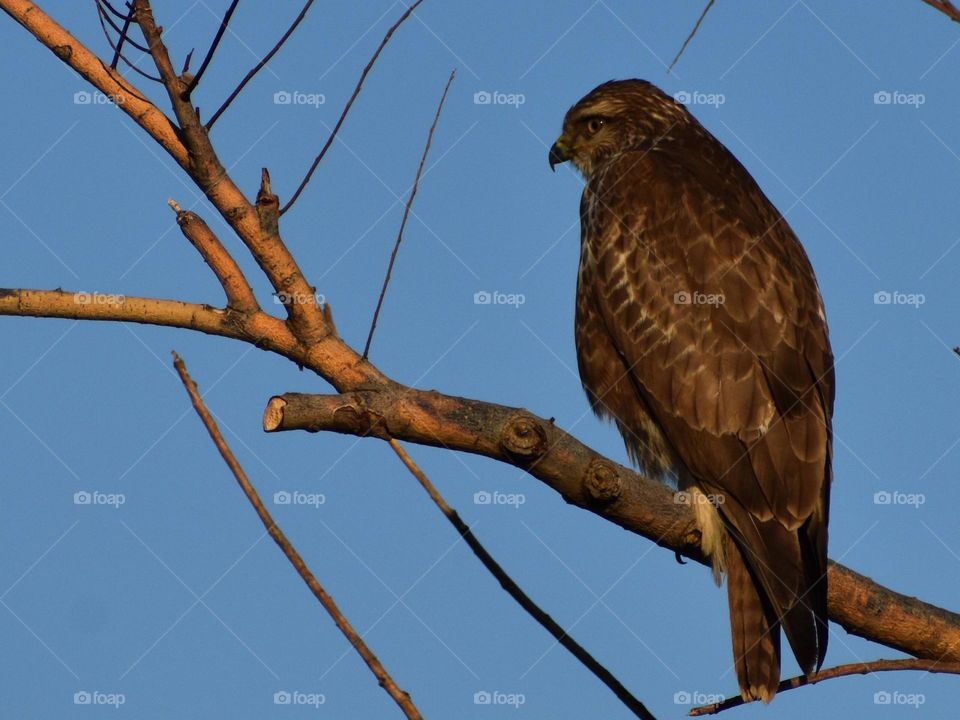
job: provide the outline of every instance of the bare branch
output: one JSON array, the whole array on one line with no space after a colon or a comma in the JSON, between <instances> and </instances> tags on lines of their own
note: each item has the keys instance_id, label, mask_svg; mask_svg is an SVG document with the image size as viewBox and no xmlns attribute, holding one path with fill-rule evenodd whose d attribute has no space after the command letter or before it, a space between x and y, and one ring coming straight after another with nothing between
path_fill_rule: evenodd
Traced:
<instances>
[{"instance_id":1,"label":"bare branch","mask_svg":"<svg viewBox=\"0 0 960 720\"><path fill-rule=\"evenodd\" d=\"M429 131L425 145L410 193L405 207L397 237L391 254L382 287L372 319L367 338L362 355L362 359L367 359L379 316L402 239L405 227L418 187L422 173L432 142L434 132L438 123L447 94L455 75L456 70L452 70L444 89Z\"/></svg>"},{"instance_id":2,"label":"bare branch","mask_svg":"<svg viewBox=\"0 0 960 720\"><path fill-rule=\"evenodd\" d=\"M272 58L278 52L306 15L314 0L307 0L298 15L288 29L270 51L244 77L223 103L207 122L206 127L208 132L220 116L240 93L246 85Z\"/></svg>"},{"instance_id":3,"label":"bare branch","mask_svg":"<svg viewBox=\"0 0 960 720\"><path fill-rule=\"evenodd\" d=\"M111 97L118 108L128 115L139 125L184 168L188 168L189 162L187 151L170 120L119 73L107 66L94 54L30 0L0 0L0 8L14 19L66 64L105 95Z\"/></svg>"},{"instance_id":4,"label":"bare branch","mask_svg":"<svg viewBox=\"0 0 960 720\"><path fill-rule=\"evenodd\" d=\"M389 41L396 30L413 12L419 6L423 0L416 0L388 30L380 44L363 70L359 79L339 118L326 142L308 170L305 176L287 204L281 209L280 214L286 213L299 197L305 188L322 159L332 144L353 104L360 92L366 78L382 51Z\"/></svg>"},{"instance_id":5,"label":"bare branch","mask_svg":"<svg viewBox=\"0 0 960 720\"><path fill-rule=\"evenodd\" d=\"M184 143L189 150L189 161L185 168L194 181L246 245L277 293L295 297L298 301L285 304L293 333L306 345L316 344L328 334L322 313L316 303L314 289L310 287L289 250L279 238L277 226L278 213L274 207L279 205L276 196L262 186L257 207L253 207L226 172L212 146L193 105L181 96L185 86L184 79L176 74L154 18L149 0L134 0L137 21L141 27L179 123ZM262 206L260 199L266 193L273 200Z\"/></svg>"},{"instance_id":6,"label":"bare branch","mask_svg":"<svg viewBox=\"0 0 960 720\"><path fill-rule=\"evenodd\" d=\"M390 675L338 607L333 599L318 581L301 556L272 518L239 462L227 444L201 397L196 384L189 375L184 363L178 354L173 352L174 365L197 413L218 450L269 534L343 634L365 662L380 684L410 720L421 720L422 717L407 692L398 687Z\"/></svg>"},{"instance_id":7,"label":"bare branch","mask_svg":"<svg viewBox=\"0 0 960 720\"><path fill-rule=\"evenodd\" d=\"M168 203L175 212L177 221L184 235L197 250L214 273L224 290L230 307L240 311L252 312L260 309L252 290L243 273L232 256L227 251L218 238L201 218L193 212L183 211L175 201L169 199Z\"/></svg>"},{"instance_id":8,"label":"bare branch","mask_svg":"<svg viewBox=\"0 0 960 720\"><path fill-rule=\"evenodd\" d=\"M193 91L197 86L211 61L226 30L230 20L240 0L232 0L230 5L224 15L217 32L200 67L187 86L183 91L181 96L184 100L188 99Z\"/></svg>"},{"instance_id":9,"label":"bare branch","mask_svg":"<svg viewBox=\"0 0 960 720\"><path fill-rule=\"evenodd\" d=\"M390 438L389 444L410 472L417 480L485 567L494 577L508 594L552 636L611 690L636 716L645 720L656 720L643 703L630 693L610 671L596 660L592 655L568 634L551 616L544 611L526 594L489 553L454 509L450 507L429 479L395 439Z\"/></svg>"},{"instance_id":10,"label":"bare branch","mask_svg":"<svg viewBox=\"0 0 960 720\"><path fill-rule=\"evenodd\" d=\"M934 673L960 674L960 662L942 663L934 660L918 659L899 659L895 660L884 660L847 664L825 669L809 675L795 677L783 681L779 684L778 693L808 685L813 685L829 679L859 674L871 674L877 672L916 670ZM720 702L692 708L689 713L690 716L701 716L715 714L731 708L754 702L754 700L746 701L740 696L735 696Z\"/></svg>"},{"instance_id":11,"label":"bare branch","mask_svg":"<svg viewBox=\"0 0 960 720\"><path fill-rule=\"evenodd\" d=\"M264 411L264 429L269 432L285 430L332 431L354 435L403 440L486 456L522 468L561 494L566 501L597 514L664 547L706 564L694 515L683 494L674 494L664 485L609 460L547 421L526 410L396 386L379 390L358 390L345 395L328 396L291 393L272 398ZM831 562L828 581L830 618L851 633L918 657L960 663L960 615L895 592L841 565Z\"/></svg>"},{"instance_id":12,"label":"bare branch","mask_svg":"<svg viewBox=\"0 0 960 720\"><path fill-rule=\"evenodd\" d=\"M671 73L674 67L699 29L706 15L714 4L716 0L708 0L706 5L694 26L683 43L680 49L675 57L672 61L667 69L668 74Z\"/></svg>"},{"instance_id":13,"label":"bare branch","mask_svg":"<svg viewBox=\"0 0 960 720\"><path fill-rule=\"evenodd\" d=\"M949 0L922 0L927 4L947 15L952 20L955 22L960 22L960 10Z\"/></svg>"}]
</instances>

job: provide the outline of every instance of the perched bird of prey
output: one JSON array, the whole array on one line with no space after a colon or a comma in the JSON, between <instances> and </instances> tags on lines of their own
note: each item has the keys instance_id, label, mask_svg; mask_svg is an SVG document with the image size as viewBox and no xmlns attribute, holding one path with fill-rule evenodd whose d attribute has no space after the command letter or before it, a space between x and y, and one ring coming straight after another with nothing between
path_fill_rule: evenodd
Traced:
<instances>
[{"instance_id":1,"label":"perched bird of prey","mask_svg":"<svg viewBox=\"0 0 960 720\"><path fill-rule=\"evenodd\" d=\"M710 557L718 584L726 574L735 667L742 697L769 702L778 689L781 626L804 673L820 669L827 647L827 541L834 392L833 361L822 299L810 262L795 234L741 163L680 104L647 81L627 80L602 83L566 112L562 134L548 153L551 166L570 160L587 180L580 204L581 250L576 301L575 334L580 376L595 413L616 423L633 460L645 471L675 483L696 512L703 550Z\"/></svg>"}]
</instances>

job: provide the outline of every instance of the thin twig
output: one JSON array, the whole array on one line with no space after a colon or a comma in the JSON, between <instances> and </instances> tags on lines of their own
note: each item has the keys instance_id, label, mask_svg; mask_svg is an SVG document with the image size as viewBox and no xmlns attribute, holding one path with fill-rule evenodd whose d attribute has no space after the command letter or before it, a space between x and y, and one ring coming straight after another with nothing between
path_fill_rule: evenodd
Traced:
<instances>
[{"instance_id":1,"label":"thin twig","mask_svg":"<svg viewBox=\"0 0 960 720\"><path fill-rule=\"evenodd\" d=\"M177 353L173 351L174 365L197 413L215 445L268 532L321 604L376 677L379 683L394 700L410 720L421 720L422 716L407 693L398 687L389 674L340 610L332 598L325 590L310 570L301 556L274 521L243 469L227 444L201 397L196 384L189 375L184 363Z\"/></svg>"},{"instance_id":2,"label":"thin twig","mask_svg":"<svg viewBox=\"0 0 960 720\"><path fill-rule=\"evenodd\" d=\"M158 82L162 82L160 78L149 74L139 68L122 54L121 49L123 41L144 52L149 52L147 48L141 45L129 37L128 29L132 15L127 17L122 28L117 25L103 7L100 0L96 0L96 4L101 27L108 44L115 53L110 68L116 70L118 60L122 59L127 66L146 79ZM120 35L120 42L115 44L107 28L107 22Z\"/></svg>"},{"instance_id":3,"label":"thin twig","mask_svg":"<svg viewBox=\"0 0 960 720\"><path fill-rule=\"evenodd\" d=\"M432 142L433 135L439 120L445 99L455 75L456 70L452 70L443 92L430 128L413 184L405 207L397 237L391 254L382 287L372 319L362 357L366 361L370 347L395 262L412 205L417 192L420 179Z\"/></svg>"},{"instance_id":4,"label":"thin twig","mask_svg":"<svg viewBox=\"0 0 960 720\"><path fill-rule=\"evenodd\" d=\"M910 659L884 660L847 664L825 669L809 675L795 677L783 681L779 684L778 693L808 685L812 685L829 679L859 674L907 670L915 670L938 673L960 674L960 662L952 662L944 663L933 660L909 658ZM739 695L720 702L691 708L689 716L700 716L713 714L754 701L746 701Z\"/></svg>"},{"instance_id":5,"label":"thin twig","mask_svg":"<svg viewBox=\"0 0 960 720\"><path fill-rule=\"evenodd\" d=\"M224 34L231 18L240 0L233 0L224 15L219 28L203 61L197 72L190 81L187 87L180 96L184 99L188 99L193 91L196 87L211 61Z\"/></svg>"},{"instance_id":6,"label":"thin twig","mask_svg":"<svg viewBox=\"0 0 960 720\"><path fill-rule=\"evenodd\" d=\"M716 0L708 0L707 4L675 57L666 71L670 73L699 29L706 15L714 4Z\"/></svg>"},{"instance_id":7,"label":"thin twig","mask_svg":"<svg viewBox=\"0 0 960 720\"><path fill-rule=\"evenodd\" d=\"M656 720L648 709L620 683L618 679L577 642L548 614L539 607L515 582L479 541L459 515L445 500L428 478L397 441L391 438L389 444L410 472L417 480L481 562L510 596L562 645L592 672L599 679L638 717L647 720Z\"/></svg>"},{"instance_id":8,"label":"thin twig","mask_svg":"<svg viewBox=\"0 0 960 720\"><path fill-rule=\"evenodd\" d=\"M366 78L382 51L389 41L396 30L413 12L419 6L423 0L416 0L388 30L380 44L363 70L359 79L339 118L322 149L314 160L305 176L289 201L280 210L281 216L294 204L309 182L313 174L333 142L353 104L360 92Z\"/></svg>"},{"instance_id":9,"label":"thin twig","mask_svg":"<svg viewBox=\"0 0 960 720\"><path fill-rule=\"evenodd\" d=\"M956 22L960 22L960 10L949 0L922 0L927 4L944 13L952 20Z\"/></svg>"},{"instance_id":10,"label":"thin twig","mask_svg":"<svg viewBox=\"0 0 960 720\"><path fill-rule=\"evenodd\" d=\"M208 131L246 85L272 58L278 52L306 15L314 0L307 0L297 17L273 48L245 76L213 115L205 126Z\"/></svg>"}]
</instances>

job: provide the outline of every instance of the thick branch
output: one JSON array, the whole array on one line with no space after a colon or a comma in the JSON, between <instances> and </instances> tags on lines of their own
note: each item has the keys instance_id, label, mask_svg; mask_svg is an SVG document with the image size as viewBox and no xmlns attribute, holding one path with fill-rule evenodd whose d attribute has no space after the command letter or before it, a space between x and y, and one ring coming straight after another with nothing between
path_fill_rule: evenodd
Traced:
<instances>
[{"instance_id":1,"label":"thick branch","mask_svg":"<svg viewBox=\"0 0 960 720\"><path fill-rule=\"evenodd\" d=\"M176 213L177 222L184 235L201 255L216 276L224 290L230 307L242 311L257 311L259 307L251 287L236 262L206 223L195 213L183 210L175 201L171 200L167 202Z\"/></svg>"},{"instance_id":2,"label":"thick branch","mask_svg":"<svg viewBox=\"0 0 960 720\"><path fill-rule=\"evenodd\" d=\"M93 53L32 2L25 0L0 0L0 8L8 14L65 63L115 103L119 109L126 113L169 153L178 164L187 168L187 152L169 118L150 102L117 71L107 66Z\"/></svg>"},{"instance_id":3,"label":"thick branch","mask_svg":"<svg viewBox=\"0 0 960 720\"><path fill-rule=\"evenodd\" d=\"M270 399L264 415L264 430L327 430L354 435L399 439L487 456L523 468L561 494L566 501L589 510L664 547L704 563L694 517L683 493L674 493L661 484L614 463L547 421L524 410L425 391L395 387L383 390L354 392L340 396L288 394ZM947 662L960 662L960 615L895 592L833 561L829 571L829 617L851 633L918 657Z\"/></svg>"},{"instance_id":4,"label":"thick branch","mask_svg":"<svg viewBox=\"0 0 960 720\"><path fill-rule=\"evenodd\" d=\"M161 29L155 24L149 0L134 0L136 18L164 84L178 121L189 155L187 170L194 181L246 245L276 291L302 298L301 302L285 305L295 334L306 344L317 342L327 333L322 314L313 298L314 294L293 257L276 233L265 230L262 217L235 184L221 164L195 109L191 102L182 96L189 85L176 72L161 37Z\"/></svg>"}]
</instances>

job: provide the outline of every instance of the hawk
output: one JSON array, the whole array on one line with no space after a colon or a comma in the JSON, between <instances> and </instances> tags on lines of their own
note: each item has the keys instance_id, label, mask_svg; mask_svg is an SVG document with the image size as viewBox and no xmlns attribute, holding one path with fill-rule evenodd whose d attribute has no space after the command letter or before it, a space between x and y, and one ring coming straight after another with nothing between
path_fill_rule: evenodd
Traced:
<instances>
[{"instance_id":1,"label":"hawk","mask_svg":"<svg viewBox=\"0 0 960 720\"><path fill-rule=\"evenodd\" d=\"M827 646L827 542L834 391L833 361L822 299L810 261L795 234L741 163L680 104L646 80L625 80L602 83L566 112L562 134L549 151L550 166L570 160L587 181L580 204L581 248L576 300L575 335L580 376L594 413L617 424L632 460L648 473L675 483L694 508L704 552L709 556L718 585L726 574L735 669L743 699L772 700L780 680L780 627L804 673L821 668Z\"/></svg>"}]
</instances>

